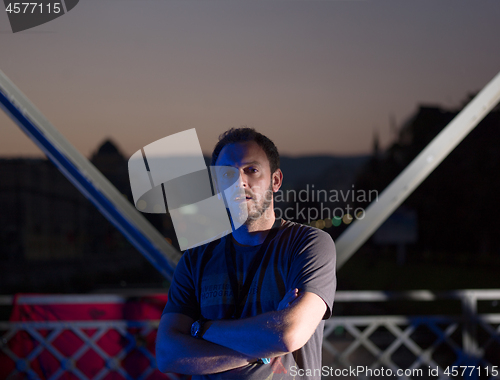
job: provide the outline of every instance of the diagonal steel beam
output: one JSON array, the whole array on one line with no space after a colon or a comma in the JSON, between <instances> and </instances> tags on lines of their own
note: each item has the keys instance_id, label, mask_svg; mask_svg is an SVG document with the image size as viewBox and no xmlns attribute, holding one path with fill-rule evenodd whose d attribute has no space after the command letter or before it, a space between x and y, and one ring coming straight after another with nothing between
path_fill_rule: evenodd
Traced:
<instances>
[{"instance_id":1,"label":"diagonal steel beam","mask_svg":"<svg viewBox=\"0 0 500 380\"><path fill-rule=\"evenodd\" d=\"M467 135L497 104L500 100L500 73L498 73L477 95L423 150L381 194L378 201L372 202L368 207L364 218L356 220L353 224L348 227L336 241L338 255L337 260L337 270L341 267L423 181L449 154Z\"/></svg>"},{"instance_id":2,"label":"diagonal steel beam","mask_svg":"<svg viewBox=\"0 0 500 380\"><path fill-rule=\"evenodd\" d=\"M163 236L149 223L91 163L72 146L13 83L12 83L0 69L0 106L35 143L78 190L94 204L98 209L155 267L162 275L171 280L176 265L181 255L174 247L167 243Z\"/></svg>"}]
</instances>

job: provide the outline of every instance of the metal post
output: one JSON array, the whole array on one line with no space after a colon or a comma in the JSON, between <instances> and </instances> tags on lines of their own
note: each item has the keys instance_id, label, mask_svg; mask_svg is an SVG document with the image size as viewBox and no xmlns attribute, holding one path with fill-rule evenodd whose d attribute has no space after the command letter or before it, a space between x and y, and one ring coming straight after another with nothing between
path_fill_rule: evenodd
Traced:
<instances>
[{"instance_id":1,"label":"metal post","mask_svg":"<svg viewBox=\"0 0 500 380\"><path fill-rule=\"evenodd\" d=\"M462 328L463 350L466 356L466 365L474 366L478 364L477 329L477 297L474 291L464 291L461 297L462 307L463 323ZM477 372L473 370L472 374L466 374L463 376L475 380L477 377Z\"/></svg>"},{"instance_id":2,"label":"metal post","mask_svg":"<svg viewBox=\"0 0 500 380\"><path fill-rule=\"evenodd\" d=\"M377 201L371 203L367 209L364 218L357 220L348 227L336 241L338 255L336 268L340 268L403 202L421 183L489 112L493 109L500 100L500 73L498 73L479 93L423 150L382 193Z\"/></svg>"}]
</instances>

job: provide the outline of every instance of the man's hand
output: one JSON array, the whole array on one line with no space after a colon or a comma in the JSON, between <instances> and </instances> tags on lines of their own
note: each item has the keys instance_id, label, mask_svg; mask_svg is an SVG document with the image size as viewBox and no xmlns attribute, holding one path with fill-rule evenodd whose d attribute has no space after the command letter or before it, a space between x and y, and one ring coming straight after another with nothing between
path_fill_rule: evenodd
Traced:
<instances>
[{"instance_id":1,"label":"man's hand","mask_svg":"<svg viewBox=\"0 0 500 380\"><path fill-rule=\"evenodd\" d=\"M299 294L299 292L297 288L293 288L295 289L290 289L285 295L283 299L280 302L277 310L282 310L290 306L297 298Z\"/></svg>"}]
</instances>

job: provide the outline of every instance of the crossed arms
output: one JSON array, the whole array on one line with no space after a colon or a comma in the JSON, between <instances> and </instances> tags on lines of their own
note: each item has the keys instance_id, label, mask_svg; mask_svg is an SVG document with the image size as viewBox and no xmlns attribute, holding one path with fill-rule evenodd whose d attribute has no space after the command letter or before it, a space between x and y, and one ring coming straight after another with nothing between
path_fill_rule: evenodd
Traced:
<instances>
[{"instance_id":1,"label":"crossed arms","mask_svg":"<svg viewBox=\"0 0 500 380\"><path fill-rule=\"evenodd\" d=\"M324 315L327 307L324 301L316 294L309 292L298 294L296 289L292 289L283 298L277 311L269 312L249 318L234 320L224 320L210 321L205 324L205 332L202 339L191 338L190 331L194 319L179 313L167 313L162 316L158 330L156 352L158 368L163 372L171 372L187 374L205 374L216 373L244 366L254 362L263 357L276 357L295 351L303 346L311 337Z\"/></svg>"}]
</instances>

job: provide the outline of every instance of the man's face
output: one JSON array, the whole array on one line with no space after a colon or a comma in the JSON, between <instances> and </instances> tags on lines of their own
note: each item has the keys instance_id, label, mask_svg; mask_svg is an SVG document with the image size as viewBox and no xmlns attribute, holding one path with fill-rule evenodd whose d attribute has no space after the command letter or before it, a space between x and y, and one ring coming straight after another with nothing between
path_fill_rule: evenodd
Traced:
<instances>
[{"instance_id":1,"label":"man's face","mask_svg":"<svg viewBox=\"0 0 500 380\"><path fill-rule=\"evenodd\" d=\"M281 184L281 179L279 170L271 177L270 164L266 154L262 148L254 141L226 145L222 150L216 162L216 166L229 166L237 169L233 172L226 173L226 177L231 176L236 177L239 172L240 179L226 194L226 200L234 205L229 205L232 215L239 208L247 207L245 211L249 214L244 224L251 225L262 218L274 216L274 211L269 209L273 204L273 200L272 196L273 192L278 190ZM233 182L237 178L232 178ZM237 215L233 215L234 220Z\"/></svg>"}]
</instances>

